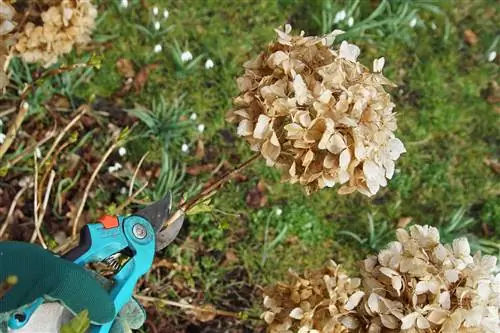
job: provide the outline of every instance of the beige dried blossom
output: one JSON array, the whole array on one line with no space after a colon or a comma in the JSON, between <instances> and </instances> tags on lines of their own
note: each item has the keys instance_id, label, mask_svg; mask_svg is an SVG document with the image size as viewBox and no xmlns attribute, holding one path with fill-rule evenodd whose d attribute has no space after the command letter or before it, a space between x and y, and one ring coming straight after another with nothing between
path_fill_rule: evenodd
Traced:
<instances>
[{"instance_id":1,"label":"beige dried blossom","mask_svg":"<svg viewBox=\"0 0 500 333\"><path fill-rule=\"evenodd\" d=\"M435 227L415 225L411 227L409 233L402 228L397 231L397 241L390 244L376 256L370 257L363 261L362 269L364 297L357 302L351 315L352 320L356 319L363 323L362 328L356 328L360 332L396 332L419 333L427 332L464 333L482 332L487 333L500 332L500 274L493 275L496 264L496 257L483 256L479 253L471 256L469 244L466 238L455 239L451 245L440 244L438 231Z\"/></svg>"},{"instance_id":2,"label":"beige dried blossom","mask_svg":"<svg viewBox=\"0 0 500 333\"><path fill-rule=\"evenodd\" d=\"M90 36L95 26L95 19L97 15L97 10L90 0L60 0L55 5L55 1L44 2L53 6L41 13L41 18L42 24L38 24L34 22L27 22L23 30L19 35L15 50L21 56L23 60L29 63L40 62L46 67L54 64L61 55L69 53L75 45L84 45L90 41Z\"/></svg>"},{"instance_id":3,"label":"beige dried blossom","mask_svg":"<svg viewBox=\"0 0 500 333\"><path fill-rule=\"evenodd\" d=\"M12 37L11 35L16 26L14 19L16 12L14 8L10 4L0 0L0 91L7 85L8 81L8 77L5 71L8 58L12 44Z\"/></svg>"},{"instance_id":4,"label":"beige dried blossom","mask_svg":"<svg viewBox=\"0 0 500 333\"><path fill-rule=\"evenodd\" d=\"M373 73L358 62L359 48L344 41L338 50L330 49L336 35L343 33L337 30L323 37L305 37L303 33L291 36L291 27L287 24L285 31L277 30L278 40L270 45L267 50L256 58L244 64L245 74L237 79L240 95L234 100L235 108L228 113L228 121L238 123L237 135L244 137L250 144L253 151L260 151L269 166L276 166L284 170L286 180L304 185L308 192L342 183L338 193L345 194L358 191L368 196L375 194L394 174L394 163L405 150L404 144L393 134L397 127L393 103L390 96L384 89L384 85L394 85L381 74L384 58L376 59Z\"/></svg>"},{"instance_id":5,"label":"beige dried blossom","mask_svg":"<svg viewBox=\"0 0 500 333\"><path fill-rule=\"evenodd\" d=\"M335 262L330 261L325 267L319 270L308 272L301 276L291 271L291 281L287 283L279 283L266 289L264 293L264 306L266 310L261 316L268 325L269 333L289 333L293 332L306 333L314 333L347 332L346 327L342 324L342 320L358 322L358 318L344 317L350 311L344 308L349 298L360 298L364 295L356 291L360 284L360 279L348 277Z\"/></svg>"}]
</instances>

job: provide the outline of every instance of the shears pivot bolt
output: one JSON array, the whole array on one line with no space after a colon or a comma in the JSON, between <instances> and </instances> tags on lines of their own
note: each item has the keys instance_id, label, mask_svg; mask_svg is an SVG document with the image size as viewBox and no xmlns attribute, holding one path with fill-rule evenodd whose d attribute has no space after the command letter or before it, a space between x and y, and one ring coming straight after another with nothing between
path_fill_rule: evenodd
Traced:
<instances>
[{"instance_id":1,"label":"shears pivot bolt","mask_svg":"<svg viewBox=\"0 0 500 333\"><path fill-rule=\"evenodd\" d=\"M133 235L139 239L143 239L147 236L147 232L146 228L142 225L138 223L134 225L132 229Z\"/></svg>"}]
</instances>

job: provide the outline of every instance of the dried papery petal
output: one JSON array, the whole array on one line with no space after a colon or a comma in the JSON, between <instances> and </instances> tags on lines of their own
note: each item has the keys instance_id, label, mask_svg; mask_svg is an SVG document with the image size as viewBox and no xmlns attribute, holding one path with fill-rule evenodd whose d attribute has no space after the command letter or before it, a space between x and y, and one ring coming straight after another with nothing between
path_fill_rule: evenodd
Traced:
<instances>
[{"instance_id":1,"label":"dried papery petal","mask_svg":"<svg viewBox=\"0 0 500 333\"><path fill-rule=\"evenodd\" d=\"M57 62L59 57L70 52L74 47L87 44L90 40L90 36L95 27L95 19L97 15L97 10L94 4L89 0L60 0L58 1L43 1L43 5L46 10L41 13L41 22L35 21L26 23L23 30L18 34L15 49L16 54L20 56L23 60L29 63L33 63L38 62L47 67Z\"/></svg>"},{"instance_id":2,"label":"dried papery petal","mask_svg":"<svg viewBox=\"0 0 500 333\"><path fill-rule=\"evenodd\" d=\"M394 132L397 128L391 98L383 86L393 84L380 73L385 59L380 57L375 63L374 73L356 61L360 51L358 47L345 41L340 46L338 50L331 49L334 37L343 32L337 31L322 37L291 35L291 28L288 24L283 31L277 29L278 39L269 45L266 51L244 65L245 73L236 80L241 94L234 99L235 109L228 114L227 120L238 124L237 134L249 142L253 150L259 150L269 166L275 166L283 170L285 180L303 185L308 193L340 183L339 194L348 194L356 191L371 197L394 176L395 161L406 151L401 141L395 137Z\"/></svg>"}]
</instances>

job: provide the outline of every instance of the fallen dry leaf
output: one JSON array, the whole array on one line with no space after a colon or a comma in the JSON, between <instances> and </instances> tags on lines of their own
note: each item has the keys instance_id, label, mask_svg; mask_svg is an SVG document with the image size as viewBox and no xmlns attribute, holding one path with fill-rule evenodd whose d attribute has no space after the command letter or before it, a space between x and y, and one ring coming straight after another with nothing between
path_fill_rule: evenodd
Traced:
<instances>
[{"instance_id":1,"label":"fallen dry leaf","mask_svg":"<svg viewBox=\"0 0 500 333\"><path fill-rule=\"evenodd\" d=\"M247 195L246 198L246 202L249 207L256 208L260 208L264 207L267 202L267 197L265 194L266 187L264 181L260 180L256 187L250 190Z\"/></svg>"},{"instance_id":2,"label":"fallen dry leaf","mask_svg":"<svg viewBox=\"0 0 500 333\"><path fill-rule=\"evenodd\" d=\"M136 93L141 92L147 82L149 77L150 71L155 69L160 65L154 64L150 64L145 66L137 73L137 74L134 79L134 84L136 92Z\"/></svg>"},{"instance_id":3,"label":"fallen dry leaf","mask_svg":"<svg viewBox=\"0 0 500 333\"><path fill-rule=\"evenodd\" d=\"M211 171L215 168L216 165L211 163L210 164L198 165L192 166L188 168L187 169L186 171L188 175L194 176Z\"/></svg>"},{"instance_id":4,"label":"fallen dry leaf","mask_svg":"<svg viewBox=\"0 0 500 333\"><path fill-rule=\"evenodd\" d=\"M221 266L227 266L239 261L237 260L239 260L235 252L231 249L225 253L225 259L222 263Z\"/></svg>"},{"instance_id":5,"label":"fallen dry leaf","mask_svg":"<svg viewBox=\"0 0 500 333\"><path fill-rule=\"evenodd\" d=\"M203 322L207 322L213 320L216 316L216 308L212 305L208 304L206 305L202 305L197 308L186 311L188 314L193 315L196 320Z\"/></svg>"},{"instance_id":6,"label":"fallen dry leaf","mask_svg":"<svg viewBox=\"0 0 500 333\"><path fill-rule=\"evenodd\" d=\"M476 34L470 29L466 29L463 35L464 41L470 45L474 45L477 44L478 40L478 38Z\"/></svg>"},{"instance_id":7,"label":"fallen dry leaf","mask_svg":"<svg viewBox=\"0 0 500 333\"><path fill-rule=\"evenodd\" d=\"M499 163L498 159L490 159L488 158L484 160L484 163L490 167L496 174L500 174L500 161Z\"/></svg>"},{"instance_id":8,"label":"fallen dry leaf","mask_svg":"<svg viewBox=\"0 0 500 333\"><path fill-rule=\"evenodd\" d=\"M131 60L124 58L120 58L116 61L116 65L118 73L122 76L126 78L133 78L136 74L134 67L134 66Z\"/></svg>"}]
</instances>

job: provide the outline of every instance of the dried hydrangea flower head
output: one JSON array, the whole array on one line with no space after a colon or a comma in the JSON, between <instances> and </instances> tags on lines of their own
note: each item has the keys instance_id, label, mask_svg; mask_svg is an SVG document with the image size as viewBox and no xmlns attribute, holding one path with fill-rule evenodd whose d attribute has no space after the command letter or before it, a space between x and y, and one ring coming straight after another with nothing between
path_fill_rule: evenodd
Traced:
<instances>
[{"instance_id":1,"label":"dried hydrangea flower head","mask_svg":"<svg viewBox=\"0 0 500 333\"><path fill-rule=\"evenodd\" d=\"M239 123L237 133L248 141L254 151L260 151L268 165L284 169L287 181L301 183L308 192L342 183L338 193L345 194L357 191L369 196L374 194L392 178L394 171L394 163L405 150L402 142L393 135L397 127L391 97L384 89L384 85L394 85L381 74L384 58L377 59L374 63L374 73L358 62L359 48L344 41L336 51L330 48L336 35L343 33L337 30L323 37L291 35L291 27L287 24L285 31L277 30L278 38L258 57L244 64L245 72L237 81L240 93L234 102L236 108L228 113L228 121Z\"/></svg>"},{"instance_id":2,"label":"dried hydrangea flower head","mask_svg":"<svg viewBox=\"0 0 500 333\"><path fill-rule=\"evenodd\" d=\"M16 26L14 19L16 12L14 8L10 4L0 0L0 91L7 85L8 81L8 77L5 71L6 70L7 60L9 55L12 42L12 37L11 35Z\"/></svg>"},{"instance_id":3,"label":"dried hydrangea flower head","mask_svg":"<svg viewBox=\"0 0 500 333\"><path fill-rule=\"evenodd\" d=\"M435 227L415 225L411 227L409 233L402 228L397 231L397 241L392 243L377 255L364 260L362 268L364 294L362 298L350 299L353 311L348 326L352 331L363 332L396 332L419 333L427 332L462 333L471 333L475 332L494 333L500 332L500 274L494 275L497 258L492 256L471 255L469 244L466 238L455 239L451 245L440 244L438 231Z\"/></svg>"},{"instance_id":4,"label":"dried hydrangea flower head","mask_svg":"<svg viewBox=\"0 0 500 333\"><path fill-rule=\"evenodd\" d=\"M305 273L302 277L291 271L291 281L287 284L279 283L266 289L264 293L264 306L266 310L261 316L268 326L268 331L272 333L294 332L307 333L328 333L333 332L340 333L347 332L347 328L341 324L340 319L349 312L344 307L349 298L353 296L360 284L360 278L349 278L347 274L340 269L332 260L322 269Z\"/></svg>"},{"instance_id":5,"label":"dried hydrangea flower head","mask_svg":"<svg viewBox=\"0 0 500 333\"><path fill-rule=\"evenodd\" d=\"M59 56L69 53L75 45L83 45L89 42L91 33L95 26L95 19L97 15L97 10L90 0L68 0L52 1L53 0L42 3L47 5L47 9L41 13L42 25L32 22L27 22L18 37L18 41L15 48L17 53L21 56L23 60L29 63L40 62L46 67L50 66L56 62Z\"/></svg>"}]
</instances>

